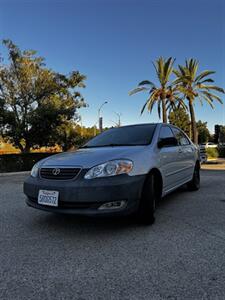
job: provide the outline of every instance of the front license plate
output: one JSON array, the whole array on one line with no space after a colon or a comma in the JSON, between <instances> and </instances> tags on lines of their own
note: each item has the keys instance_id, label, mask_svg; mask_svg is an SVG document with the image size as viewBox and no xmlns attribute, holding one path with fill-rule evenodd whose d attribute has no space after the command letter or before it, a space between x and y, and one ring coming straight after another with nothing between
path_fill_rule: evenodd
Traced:
<instances>
[{"instance_id":1,"label":"front license plate","mask_svg":"<svg viewBox=\"0 0 225 300\"><path fill-rule=\"evenodd\" d=\"M38 204L52 206L58 206L58 202L59 192L57 191L41 190L39 190L38 199Z\"/></svg>"}]
</instances>

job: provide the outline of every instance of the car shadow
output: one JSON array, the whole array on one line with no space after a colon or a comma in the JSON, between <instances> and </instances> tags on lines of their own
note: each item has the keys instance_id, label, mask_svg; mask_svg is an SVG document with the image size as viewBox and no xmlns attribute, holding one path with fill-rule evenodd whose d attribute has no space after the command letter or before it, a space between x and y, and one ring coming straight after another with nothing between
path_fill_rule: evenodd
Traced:
<instances>
[{"instance_id":1,"label":"car shadow","mask_svg":"<svg viewBox=\"0 0 225 300\"><path fill-rule=\"evenodd\" d=\"M95 217L83 216L71 215L52 213L45 213L43 212L41 217L35 219L35 226L41 227L43 226L47 226L49 231L51 229L61 233L75 232L77 231L85 233L95 232L120 231L123 229L125 230L135 228L139 226L134 220L133 218L125 216L123 217Z\"/></svg>"},{"instance_id":2,"label":"car shadow","mask_svg":"<svg viewBox=\"0 0 225 300\"><path fill-rule=\"evenodd\" d=\"M148 230L152 226L147 226L139 222L132 216L110 217L105 216L97 217L92 217L71 215L52 213L43 212L39 212L39 216L35 218L33 225L39 230L43 228L43 227L47 227L49 231L55 231L67 235L71 233L83 233L81 234L99 233L101 232L100 236L104 236L111 232L131 231L136 230L140 228L142 231L144 227ZM183 194L188 192L186 187L184 186L164 197L160 202L157 207L156 214L156 225L159 213L160 215L160 210L165 208L175 201L179 201Z\"/></svg>"}]
</instances>

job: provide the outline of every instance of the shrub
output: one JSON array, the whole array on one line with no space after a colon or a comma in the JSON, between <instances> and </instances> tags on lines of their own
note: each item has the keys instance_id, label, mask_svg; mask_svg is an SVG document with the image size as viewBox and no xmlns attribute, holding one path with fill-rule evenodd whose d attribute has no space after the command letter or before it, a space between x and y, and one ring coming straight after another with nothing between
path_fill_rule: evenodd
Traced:
<instances>
[{"instance_id":1,"label":"shrub","mask_svg":"<svg viewBox=\"0 0 225 300\"><path fill-rule=\"evenodd\" d=\"M218 149L216 148L206 148L206 152L209 158L218 158L219 154Z\"/></svg>"},{"instance_id":2,"label":"shrub","mask_svg":"<svg viewBox=\"0 0 225 300\"><path fill-rule=\"evenodd\" d=\"M30 153L24 154L21 153L17 154L10 154L0 155L0 172L11 172L28 171L32 168L34 164L40 160L56 153Z\"/></svg>"}]
</instances>

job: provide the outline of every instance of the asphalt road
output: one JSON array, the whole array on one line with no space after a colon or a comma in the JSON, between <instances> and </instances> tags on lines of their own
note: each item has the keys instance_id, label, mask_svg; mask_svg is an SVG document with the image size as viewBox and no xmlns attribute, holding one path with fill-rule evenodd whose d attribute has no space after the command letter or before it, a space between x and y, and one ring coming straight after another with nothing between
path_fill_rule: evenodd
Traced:
<instances>
[{"instance_id":1,"label":"asphalt road","mask_svg":"<svg viewBox=\"0 0 225 300\"><path fill-rule=\"evenodd\" d=\"M202 186L199 192L189 192L184 188L166 197L159 206L156 215L156 223L152 226L146 227L135 224L128 220L90 219L56 215L26 207L22 190L23 175L0 177L0 299L20 300L25 299L105 299L135 299L225 299L225 171L202 171Z\"/></svg>"}]
</instances>

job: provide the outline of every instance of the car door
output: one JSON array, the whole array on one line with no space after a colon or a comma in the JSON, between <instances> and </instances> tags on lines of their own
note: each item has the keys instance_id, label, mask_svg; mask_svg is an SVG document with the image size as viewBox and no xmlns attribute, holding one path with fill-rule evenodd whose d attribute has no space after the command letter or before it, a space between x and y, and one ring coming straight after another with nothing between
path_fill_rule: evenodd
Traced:
<instances>
[{"instance_id":1,"label":"car door","mask_svg":"<svg viewBox=\"0 0 225 300\"><path fill-rule=\"evenodd\" d=\"M179 153L179 146L165 146L161 148L160 147L159 152L160 170L161 170L163 177L163 188L164 192L167 192L172 189L178 185L179 185L179 174L178 169L180 168L178 159ZM163 125L160 130L159 135L159 140L166 138L170 138L173 137L174 139L174 135L169 125Z\"/></svg>"},{"instance_id":2,"label":"car door","mask_svg":"<svg viewBox=\"0 0 225 300\"><path fill-rule=\"evenodd\" d=\"M179 146L179 164L180 176L180 180L184 182L191 180L192 176L193 176L194 166L194 147L189 140L185 134L179 129L175 127L172 127L172 130L178 142Z\"/></svg>"}]
</instances>

